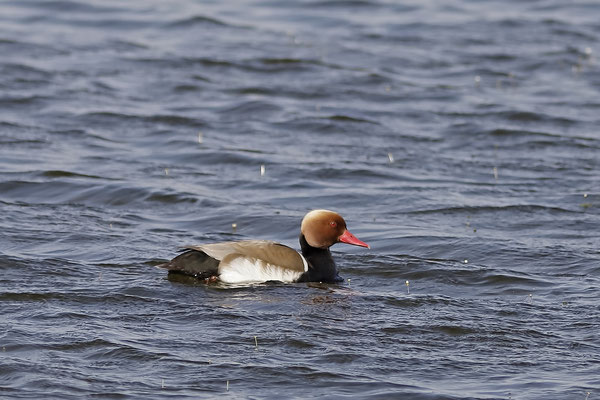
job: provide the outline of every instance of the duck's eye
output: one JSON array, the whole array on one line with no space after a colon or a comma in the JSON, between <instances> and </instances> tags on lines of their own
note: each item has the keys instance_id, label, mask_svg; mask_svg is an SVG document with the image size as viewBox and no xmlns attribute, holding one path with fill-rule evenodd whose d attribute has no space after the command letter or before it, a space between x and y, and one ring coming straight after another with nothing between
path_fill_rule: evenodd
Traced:
<instances>
[{"instance_id":1,"label":"duck's eye","mask_svg":"<svg viewBox=\"0 0 600 400\"><path fill-rule=\"evenodd\" d=\"M332 221L329 223L331 227L336 227L337 225L338 224L334 221Z\"/></svg>"}]
</instances>

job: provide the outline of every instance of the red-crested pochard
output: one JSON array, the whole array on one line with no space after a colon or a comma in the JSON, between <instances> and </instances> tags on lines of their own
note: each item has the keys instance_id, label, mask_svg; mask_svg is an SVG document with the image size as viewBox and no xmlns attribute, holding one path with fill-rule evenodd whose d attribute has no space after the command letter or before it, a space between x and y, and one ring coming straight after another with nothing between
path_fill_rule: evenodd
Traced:
<instances>
[{"instance_id":1,"label":"red-crested pochard","mask_svg":"<svg viewBox=\"0 0 600 400\"><path fill-rule=\"evenodd\" d=\"M315 210L306 214L302 221L299 240L302 254L287 246L272 241L258 240L233 241L184 247L184 252L169 262L157 266L168 269L170 273L181 273L211 282L217 280L227 283L246 283L271 281L294 282L342 282L329 249L334 244L340 242L370 248L367 244L357 238L347 230L345 221L339 214L328 210Z\"/></svg>"}]
</instances>

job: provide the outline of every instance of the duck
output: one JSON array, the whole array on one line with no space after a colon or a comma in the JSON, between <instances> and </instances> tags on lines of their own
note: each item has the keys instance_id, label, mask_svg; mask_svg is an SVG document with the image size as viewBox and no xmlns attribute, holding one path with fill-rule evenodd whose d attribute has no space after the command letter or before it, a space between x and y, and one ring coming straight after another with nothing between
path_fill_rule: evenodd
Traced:
<instances>
[{"instance_id":1,"label":"duck","mask_svg":"<svg viewBox=\"0 0 600 400\"><path fill-rule=\"evenodd\" d=\"M345 221L339 213L329 210L319 209L308 212L301 221L299 240L301 251L299 252L292 248L274 241L264 240L246 240L184 246L181 253L170 261L156 266L168 270L170 274L183 274L203 280L207 283L220 282L231 284L264 283L270 281L278 281L286 283L306 282L338 283L343 281L339 274L329 248L337 243L341 243L368 248L368 244L359 239L348 230Z\"/></svg>"}]
</instances>

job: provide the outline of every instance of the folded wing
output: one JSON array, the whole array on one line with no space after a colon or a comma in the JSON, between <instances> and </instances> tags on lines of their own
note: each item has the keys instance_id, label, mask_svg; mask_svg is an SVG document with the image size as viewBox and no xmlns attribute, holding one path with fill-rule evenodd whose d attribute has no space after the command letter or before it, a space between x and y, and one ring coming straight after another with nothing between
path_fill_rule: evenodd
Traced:
<instances>
[{"instance_id":1,"label":"folded wing","mask_svg":"<svg viewBox=\"0 0 600 400\"><path fill-rule=\"evenodd\" d=\"M261 282L273 280L287 282L296 281L302 274L308 270L308 265L304 257L295 250L287 246L272 241L254 240L247 241L227 242L192 246L187 246L186 249L199 251L219 261L218 270L220 281L230 283Z\"/></svg>"}]
</instances>

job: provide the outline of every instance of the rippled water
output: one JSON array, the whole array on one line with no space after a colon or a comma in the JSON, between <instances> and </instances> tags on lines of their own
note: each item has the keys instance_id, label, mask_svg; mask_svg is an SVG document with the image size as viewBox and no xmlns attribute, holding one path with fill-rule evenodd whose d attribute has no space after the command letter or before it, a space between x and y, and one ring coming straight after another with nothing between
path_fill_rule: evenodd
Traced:
<instances>
[{"instance_id":1,"label":"rippled water","mask_svg":"<svg viewBox=\"0 0 600 400\"><path fill-rule=\"evenodd\" d=\"M3 398L230 398L595 399L600 397L600 240L600 69L600 3L583 1L326 1L57 1L0 1L0 305L2 310L0 392ZM312 208L330 208L343 213L352 232L373 246L371 250L334 246L344 285L269 284L246 287L209 286L190 280L172 280L153 266L174 256L178 245L247 238L272 239L296 247L300 218Z\"/></svg>"}]
</instances>

